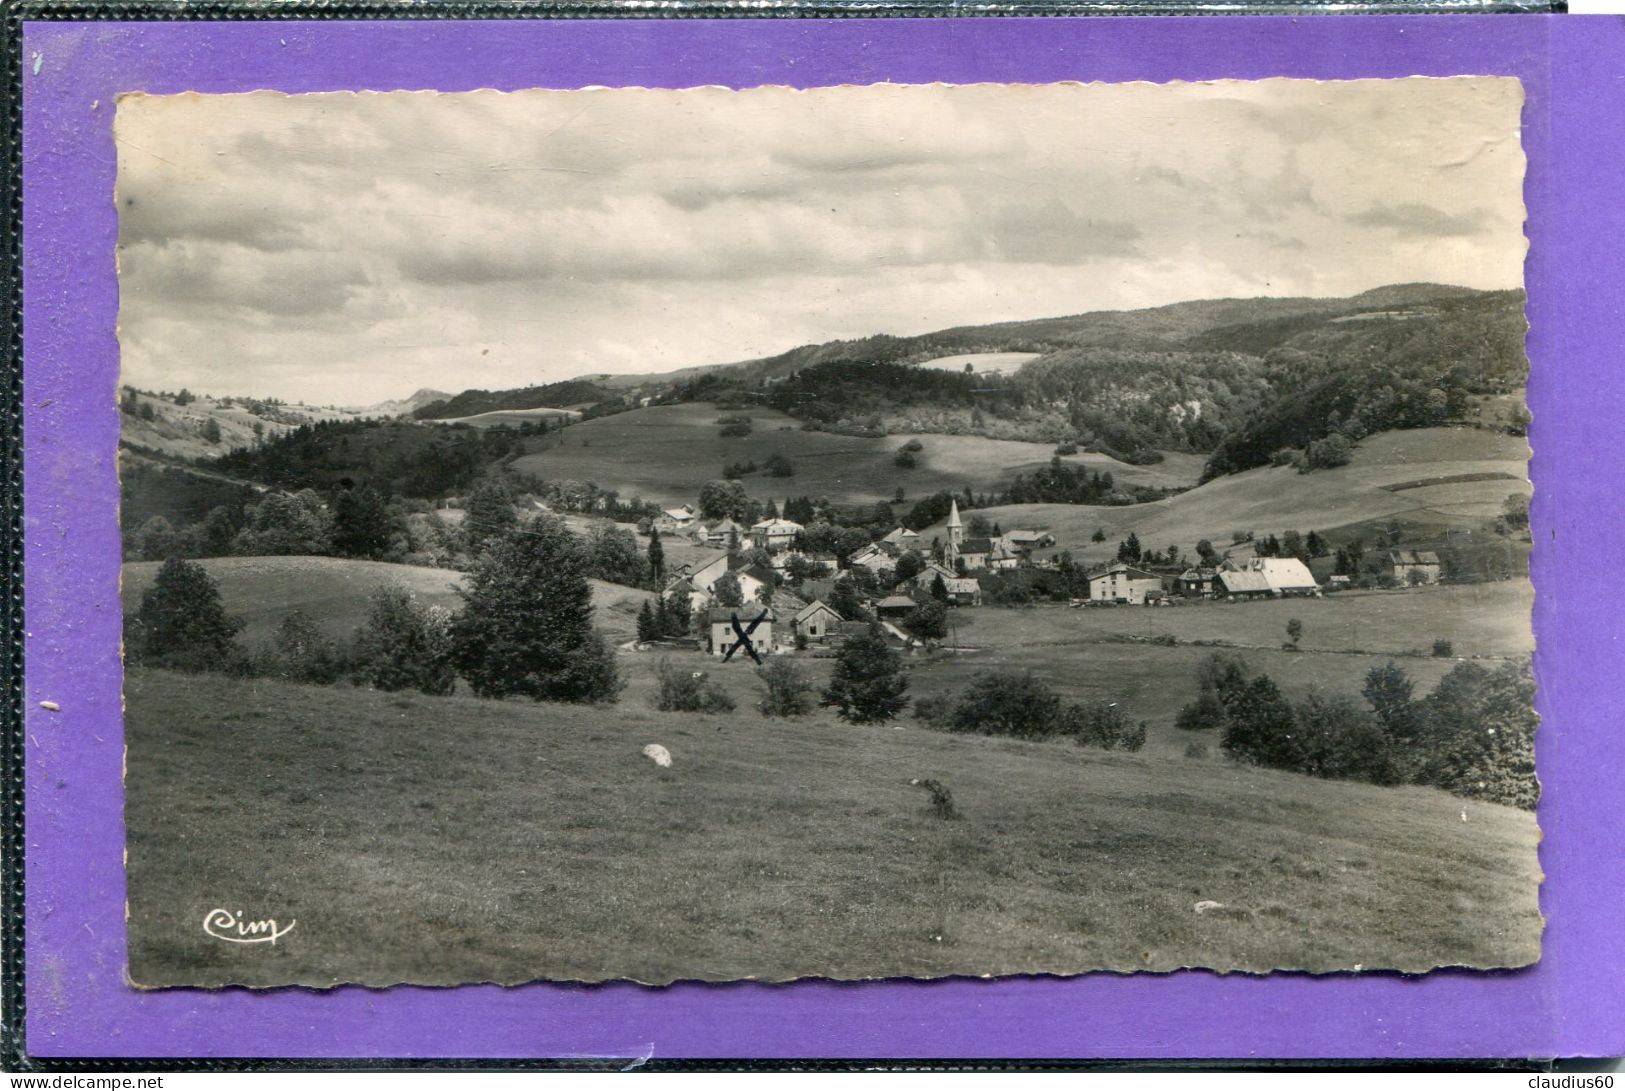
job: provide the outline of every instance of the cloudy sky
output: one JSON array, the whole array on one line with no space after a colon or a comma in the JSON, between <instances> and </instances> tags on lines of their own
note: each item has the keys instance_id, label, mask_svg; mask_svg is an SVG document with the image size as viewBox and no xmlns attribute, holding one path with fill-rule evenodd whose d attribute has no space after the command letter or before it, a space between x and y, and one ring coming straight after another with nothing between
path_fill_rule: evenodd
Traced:
<instances>
[{"instance_id":1,"label":"cloudy sky","mask_svg":"<svg viewBox=\"0 0 1625 1091\"><path fill-rule=\"evenodd\" d=\"M1280 81L1169 85L877 86L806 91L717 89L123 97L116 112L124 380L135 385L356 405L405 395L417 388L513 387L594 372L646 372L767 355L806 342L1215 297L1348 294L1389 283L1425 280L1496 289L1519 286L1524 251L1519 86L1510 79Z\"/></svg>"}]
</instances>

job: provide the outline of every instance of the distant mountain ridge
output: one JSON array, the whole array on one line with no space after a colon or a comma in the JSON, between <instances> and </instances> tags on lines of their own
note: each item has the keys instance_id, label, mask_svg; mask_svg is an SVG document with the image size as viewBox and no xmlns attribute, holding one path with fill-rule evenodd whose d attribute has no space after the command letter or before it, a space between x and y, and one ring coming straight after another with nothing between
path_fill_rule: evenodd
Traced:
<instances>
[{"instance_id":1,"label":"distant mountain ridge","mask_svg":"<svg viewBox=\"0 0 1625 1091\"><path fill-rule=\"evenodd\" d=\"M450 393L428 388L420 388L408 397L401 399L384 401L358 410L364 415L388 417L409 416L421 407L453 397Z\"/></svg>"}]
</instances>

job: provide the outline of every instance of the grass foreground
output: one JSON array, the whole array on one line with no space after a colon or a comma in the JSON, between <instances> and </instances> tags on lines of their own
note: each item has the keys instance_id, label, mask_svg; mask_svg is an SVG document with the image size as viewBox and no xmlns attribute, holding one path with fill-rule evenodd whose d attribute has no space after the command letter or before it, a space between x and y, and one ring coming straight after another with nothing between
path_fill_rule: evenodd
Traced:
<instances>
[{"instance_id":1,"label":"grass foreground","mask_svg":"<svg viewBox=\"0 0 1625 1091\"><path fill-rule=\"evenodd\" d=\"M913 726L851 727L822 712L798 721L764 720L748 708L720 716L658 713L631 690L617 706L591 708L318 688L137 669L127 675L130 978L139 985L302 985L631 980L924 977L1203 967L1245 971L1522 966L1540 957L1535 815L1421 788L1385 788L1321 780L1166 752L1102 753L1068 745L940 734ZM215 908L296 925L273 945L223 943L201 927ZM910 779L931 777L950 786L962 818L942 821ZM674 763L664 770L639 753L648 742L668 747Z\"/></svg>"}]
</instances>

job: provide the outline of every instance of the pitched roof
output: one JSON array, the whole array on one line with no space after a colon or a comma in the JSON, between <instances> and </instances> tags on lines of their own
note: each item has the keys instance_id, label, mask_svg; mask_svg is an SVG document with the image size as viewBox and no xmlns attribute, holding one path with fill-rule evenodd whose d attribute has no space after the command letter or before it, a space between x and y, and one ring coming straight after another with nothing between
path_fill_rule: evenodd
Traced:
<instances>
[{"instance_id":1,"label":"pitched roof","mask_svg":"<svg viewBox=\"0 0 1625 1091\"><path fill-rule=\"evenodd\" d=\"M1048 536L1047 532L1039 530L1016 529L1005 533L1004 537L1010 541L1019 542L1036 542Z\"/></svg>"},{"instance_id":2,"label":"pitched roof","mask_svg":"<svg viewBox=\"0 0 1625 1091\"><path fill-rule=\"evenodd\" d=\"M991 553L994 544L988 537L965 539L959 546L959 552L976 554Z\"/></svg>"},{"instance_id":3,"label":"pitched roof","mask_svg":"<svg viewBox=\"0 0 1625 1091\"><path fill-rule=\"evenodd\" d=\"M948 528L962 528L963 526L957 505L957 500L951 500L951 511L946 526Z\"/></svg>"},{"instance_id":4,"label":"pitched roof","mask_svg":"<svg viewBox=\"0 0 1625 1091\"><path fill-rule=\"evenodd\" d=\"M845 620L833 608L820 600L814 600L795 614L793 620L799 623L820 612L827 612L838 622Z\"/></svg>"},{"instance_id":5,"label":"pitched roof","mask_svg":"<svg viewBox=\"0 0 1625 1091\"><path fill-rule=\"evenodd\" d=\"M695 517L692 512L681 508L675 508L671 509L664 509L662 514L674 519L691 520Z\"/></svg>"},{"instance_id":6,"label":"pitched roof","mask_svg":"<svg viewBox=\"0 0 1625 1091\"><path fill-rule=\"evenodd\" d=\"M877 609L914 608L917 604L913 599L905 595L891 595L879 601L876 605Z\"/></svg>"},{"instance_id":7,"label":"pitched roof","mask_svg":"<svg viewBox=\"0 0 1625 1091\"><path fill-rule=\"evenodd\" d=\"M1294 557L1283 558L1272 557L1270 558L1256 558L1253 563L1253 570L1261 572L1274 590L1281 590L1301 588L1310 588L1318 586L1317 582L1307 566L1300 560Z\"/></svg>"},{"instance_id":8,"label":"pitched roof","mask_svg":"<svg viewBox=\"0 0 1625 1091\"><path fill-rule=\"evenodd\" d=\"M901 526L894 529L884 536L881 541L889 543L900 543L909 539L918 538L917 532Z\"/></svg>"},{"instance_id":9,"label":"pitched roof","mask_svg":"<svg viewBox=\"0 0 1625 1091\"><path fill-rule=\"evenodd\" d=\"M741 607L711 607L708 612L710 622L730 622L737 615L742 627L746 627L766 611L766 622L777 620L773 609L755 602Z\"/></svg>"},{"instance_id":10,"label":"pitched roof","mask_svg":"<svg viewBox=\"0 0 1625 1091\"><path fill-rule=\"evenodd\" d=\"M758 521L750 528L754 531L775 530L793 532L799 532L804 529L801 524L779 517Z\"/></svg>"},{"instance_id":11,"label":"pitched roof","mask_svg":"<svg viewBox=\"0 0 1625 1091\"><path fill-rule=\"evenodd\" d=\"M1267 593L1274 590L1262 571L1238 570L1222 570L1216 577L1228 593Z\"/></svg>"},{"instance_id":12,"label":"pitched roof","mask_svg":"<svg viewBox=\"0 0 1625 1091\"><path fill-rule=\"evenodd\" d=\"M1429 551L1394 550L1387 552L1392 564L1427 565L1436 565L1440 563L1437 553Z\"/></svg>"},{"instance_id":13,"label":"pitched roof","mask_svg":"<svg viewBox=\"0 0 1625 1091\"><path fill-rule=\"evenodd\" d=\"M1131 580L1161 580L1157 575L1146 570L1135 568L1123 563L1117 563L1090 576L1091 580L1107 577L1115 573Z\"/></svg>"},{"instance_id":14,"label":"pitched roof","mask_svg":"<svg viewBox=\"0 0 1625 1091\"><path fill-rule=\"evenodd\" d=\"M973 594L980 591L980 584L975 578L960 578L956 577L944 580L945 589L951 594Z\"/></svg>"}]
</instances>

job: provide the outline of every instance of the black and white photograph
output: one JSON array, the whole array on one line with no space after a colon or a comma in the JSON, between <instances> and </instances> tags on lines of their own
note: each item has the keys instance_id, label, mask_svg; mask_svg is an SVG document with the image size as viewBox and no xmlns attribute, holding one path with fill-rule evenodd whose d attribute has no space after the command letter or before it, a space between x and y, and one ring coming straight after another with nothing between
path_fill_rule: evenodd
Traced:
<instances>
[{"instance_id":1,"label":"black and white photograph","mask_svg":"<svg viewBox=\"0 0 1625 1091\"><path fill-rule=\"evenodd\" d=\"M350 93L123 95L115 106L129 981L140 987L919 979L1180 970L1311 973L1526 967L1541 958L1529 501L1522 86L1511 77L1405 79Z\"/></svg>"}]
</instances>

